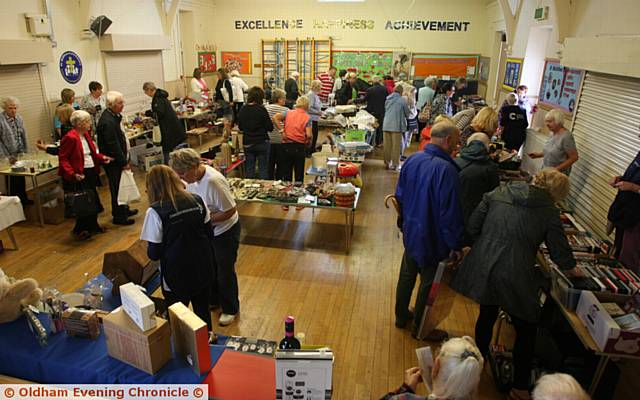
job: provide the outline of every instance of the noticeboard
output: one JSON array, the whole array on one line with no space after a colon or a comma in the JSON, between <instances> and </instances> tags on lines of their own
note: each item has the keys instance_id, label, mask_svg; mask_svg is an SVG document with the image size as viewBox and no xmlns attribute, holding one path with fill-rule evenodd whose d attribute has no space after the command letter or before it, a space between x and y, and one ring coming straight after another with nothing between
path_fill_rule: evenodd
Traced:
<instances>
[{"instance_id":1,"label":"noticeboard","mask_svg":"<svg viewBox=\"0 0 640 400\"><path fill-rule=\"evenodd\" d=\"M565 67L560 64L559 60L553 59L547 59L545 63L539 95L539 103L554 108L558 108L565 112L572 113L576 106L580 89L584 75L584 71Z\"/></svg>"}]
</instances>

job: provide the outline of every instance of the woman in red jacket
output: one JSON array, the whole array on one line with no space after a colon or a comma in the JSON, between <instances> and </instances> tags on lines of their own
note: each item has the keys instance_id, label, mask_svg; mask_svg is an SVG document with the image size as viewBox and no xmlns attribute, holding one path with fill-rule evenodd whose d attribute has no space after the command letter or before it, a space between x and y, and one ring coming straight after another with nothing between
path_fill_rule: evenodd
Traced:
<instances>
[{"instance_id":1,"label":"woman in red jacket","mask_svg":"<svg viewBox=\"0 0 640 400\"><path fill-rule=\"evenodd\" d=\"M73 128L61 140L59 151L59 174L63 179L63 187L66 193L81 190L89 190L93 192L95 197L97 206L95 214L76 218L76 223L72 233L78 240L85 240L97 233L103 233L105 229L98 225L97 214L102 209L96 189L98 183L99 165L108 163L113 159L98 153L89 133L92 125L91 115L87 111L77 110L71 116L70 121Z\"/></svg>"}]
</instances>

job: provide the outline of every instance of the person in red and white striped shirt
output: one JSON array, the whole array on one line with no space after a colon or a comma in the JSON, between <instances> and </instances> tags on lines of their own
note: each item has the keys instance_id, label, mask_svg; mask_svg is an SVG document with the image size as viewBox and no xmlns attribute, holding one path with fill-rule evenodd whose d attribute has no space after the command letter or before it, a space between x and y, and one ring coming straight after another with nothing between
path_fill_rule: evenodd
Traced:
<instances>
[{"instance_id":1,"label":"person in red and white striped shirt","mask_svg":"<svg viewBox=\"0 0 640 400\"><path fill-rule=\"evenodd\" d=\"M329 94L331 93L334 85L334 80L336 75L336 71L337 71L335 67L331 66L327 72L322 73L318 74L317 79L321 81L322 83L321 91L318 94L323 103L327 103Z\"/></svg>"}]
</instances>

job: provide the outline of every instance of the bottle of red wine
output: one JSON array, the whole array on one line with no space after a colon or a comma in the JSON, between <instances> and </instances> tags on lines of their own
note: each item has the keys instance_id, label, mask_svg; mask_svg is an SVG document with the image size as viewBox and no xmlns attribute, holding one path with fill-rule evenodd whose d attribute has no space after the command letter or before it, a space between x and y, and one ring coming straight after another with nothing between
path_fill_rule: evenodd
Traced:
<instances>
[{"instance_id":1,"label":"bottle of red wine","mask_svg":"<svg viewBox=\"0 0 640 400\"><path fill-rule=\"evenodd\" d=\"M285 319L285 337L281 340L279 345L279 349L283 350L292 349L300 349L301 345L298 339L294 335L294 324L295 320L293 316L287 316Z\"/></svg>"}]
</instances>

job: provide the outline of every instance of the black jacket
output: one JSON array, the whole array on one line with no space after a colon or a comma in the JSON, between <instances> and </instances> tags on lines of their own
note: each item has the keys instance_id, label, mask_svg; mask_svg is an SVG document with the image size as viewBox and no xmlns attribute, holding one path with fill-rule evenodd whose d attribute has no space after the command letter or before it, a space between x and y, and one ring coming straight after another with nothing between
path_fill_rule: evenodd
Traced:
<instances>
[{"instance_id":1,"label":"black jacket","mask_svg":"<svg viewBox=\"0 0 640 400\"><path fill-rule=\"evenodd\" d=\"M123 167L127 165L128 161L128 155L126 143L126 139L120 125L122 119L122 115L113 113L110 109L106 109L102 114L97 126L96 131L100 153L115 159L108 165Z\"/></svg>"},{"instance_id":2,"label":"black jacket","mask_svg":"<svg viewBox=\"0 0 640 400\"><path fill-rule=\"evenodd\" d=\"M343 84L341 89L336 93L336 101L338 105L347 105L348 101L352 99L353 93L353 89L357 89L356 87L351 85L347 79Z\"/></svg>"},{"instance_id":3,"label":"black jacket","mask_svg":"<svg viewBox=\"0 0 640 400\"><path fill-rule=\"evenodd\" d=\"M459 175L460 187L460 197L462 200L462 204L465 226L467 226L470 216L481 201L484 194L490 192L498 186L500 182L496 164L490 160L486 146L480 141L474 140L461 149L460 155L454 160L460 169Z\"/></svg>"},{"instance_id":4,"label":"black jacket","mask_svg":"<svg viewBox=\"0 0 640 400\"><path fill-rule=\"evenodd\" d=\"M295 103L295 102L299 96L299 89L298 84L296 80L292 78L290 78L285 81L285 85L286 99L288 102Z\"/></svg>"},{"instance_id":5,"label":"black jacket","mask_svg":"<svg viewBox=\"0 0 640 400\"><path fill-rule=\"evenodd\" d=\"M624 229L628 229L633 227L640 222L640 194L629 191L618 191L613 203L610 207L608 214L608 220L612 222L616 228ZM620 180L633 183L640 184L640 151L629 166Z\"/></svg>"},{"instance_id":6,"label":"black jacket","mask_svg":"<svg viewBox=\"0 0 640 400\"><path fill-rule=\"evenodd\" d=\"M243 141L244 145L251 145L259 143L263 143L269 141L268 131L269 132L273 131L274 127L271 119L267 111L263 105L253 104L246 104L240 111L238 118L239 129L243 134Z\"/></svg>"},{"instance_id":7,"label":"black jacket","mask_svg":"<svg viewBox=\"0 0 640 400\"><path fill-rule=\"evenodd\" d=\"M382 119L384 118L385 108L385 103L387 95L388 95L386 87L380 84L375 84L366 91L365 99L367 104L366 110L371 114L378 118L380 124L382 124Z\"/></svg>"},{"instance_id":8,"label":"black jacket","mask_svg":"<svg viewBox=\"0 0 640 400\"><path fill-rule=\"evenodd\" d=\"M179 120L168 98L168 92L161 89L156 89L155 93L152 99L150 116L153 116L157 121L161 131L162 141L162 147L164 152L172 151L175 147L186 140L186 135L184 125Z\"/></svg>"},{"instance_id":9,"label":"black jacket","mask_svg":"<svg viewBox=\"0 0 640 400\"><path fill-rule=\"evenodd\" d=\"M224 81L224 86L228 92L229 102L233 102L233 92L231 83L229 79L224 79L226 80L218 80L216 84L215 91L215 100L218 101L224 101L224 98L221 91Z\"/></svg>"},{"instance_id":10,"label":"black jacket","mask_svg":"<svg viewBox=\"0 0 640 400\"><path fill-rule=\"evenodd\" d=\"M524 141L528 124L526 112L516 105L508 105L501 108L500 113L500 124L503 128L501 136L505 143L506 148L518 150Z\"/></svg>"}]
</instances>

